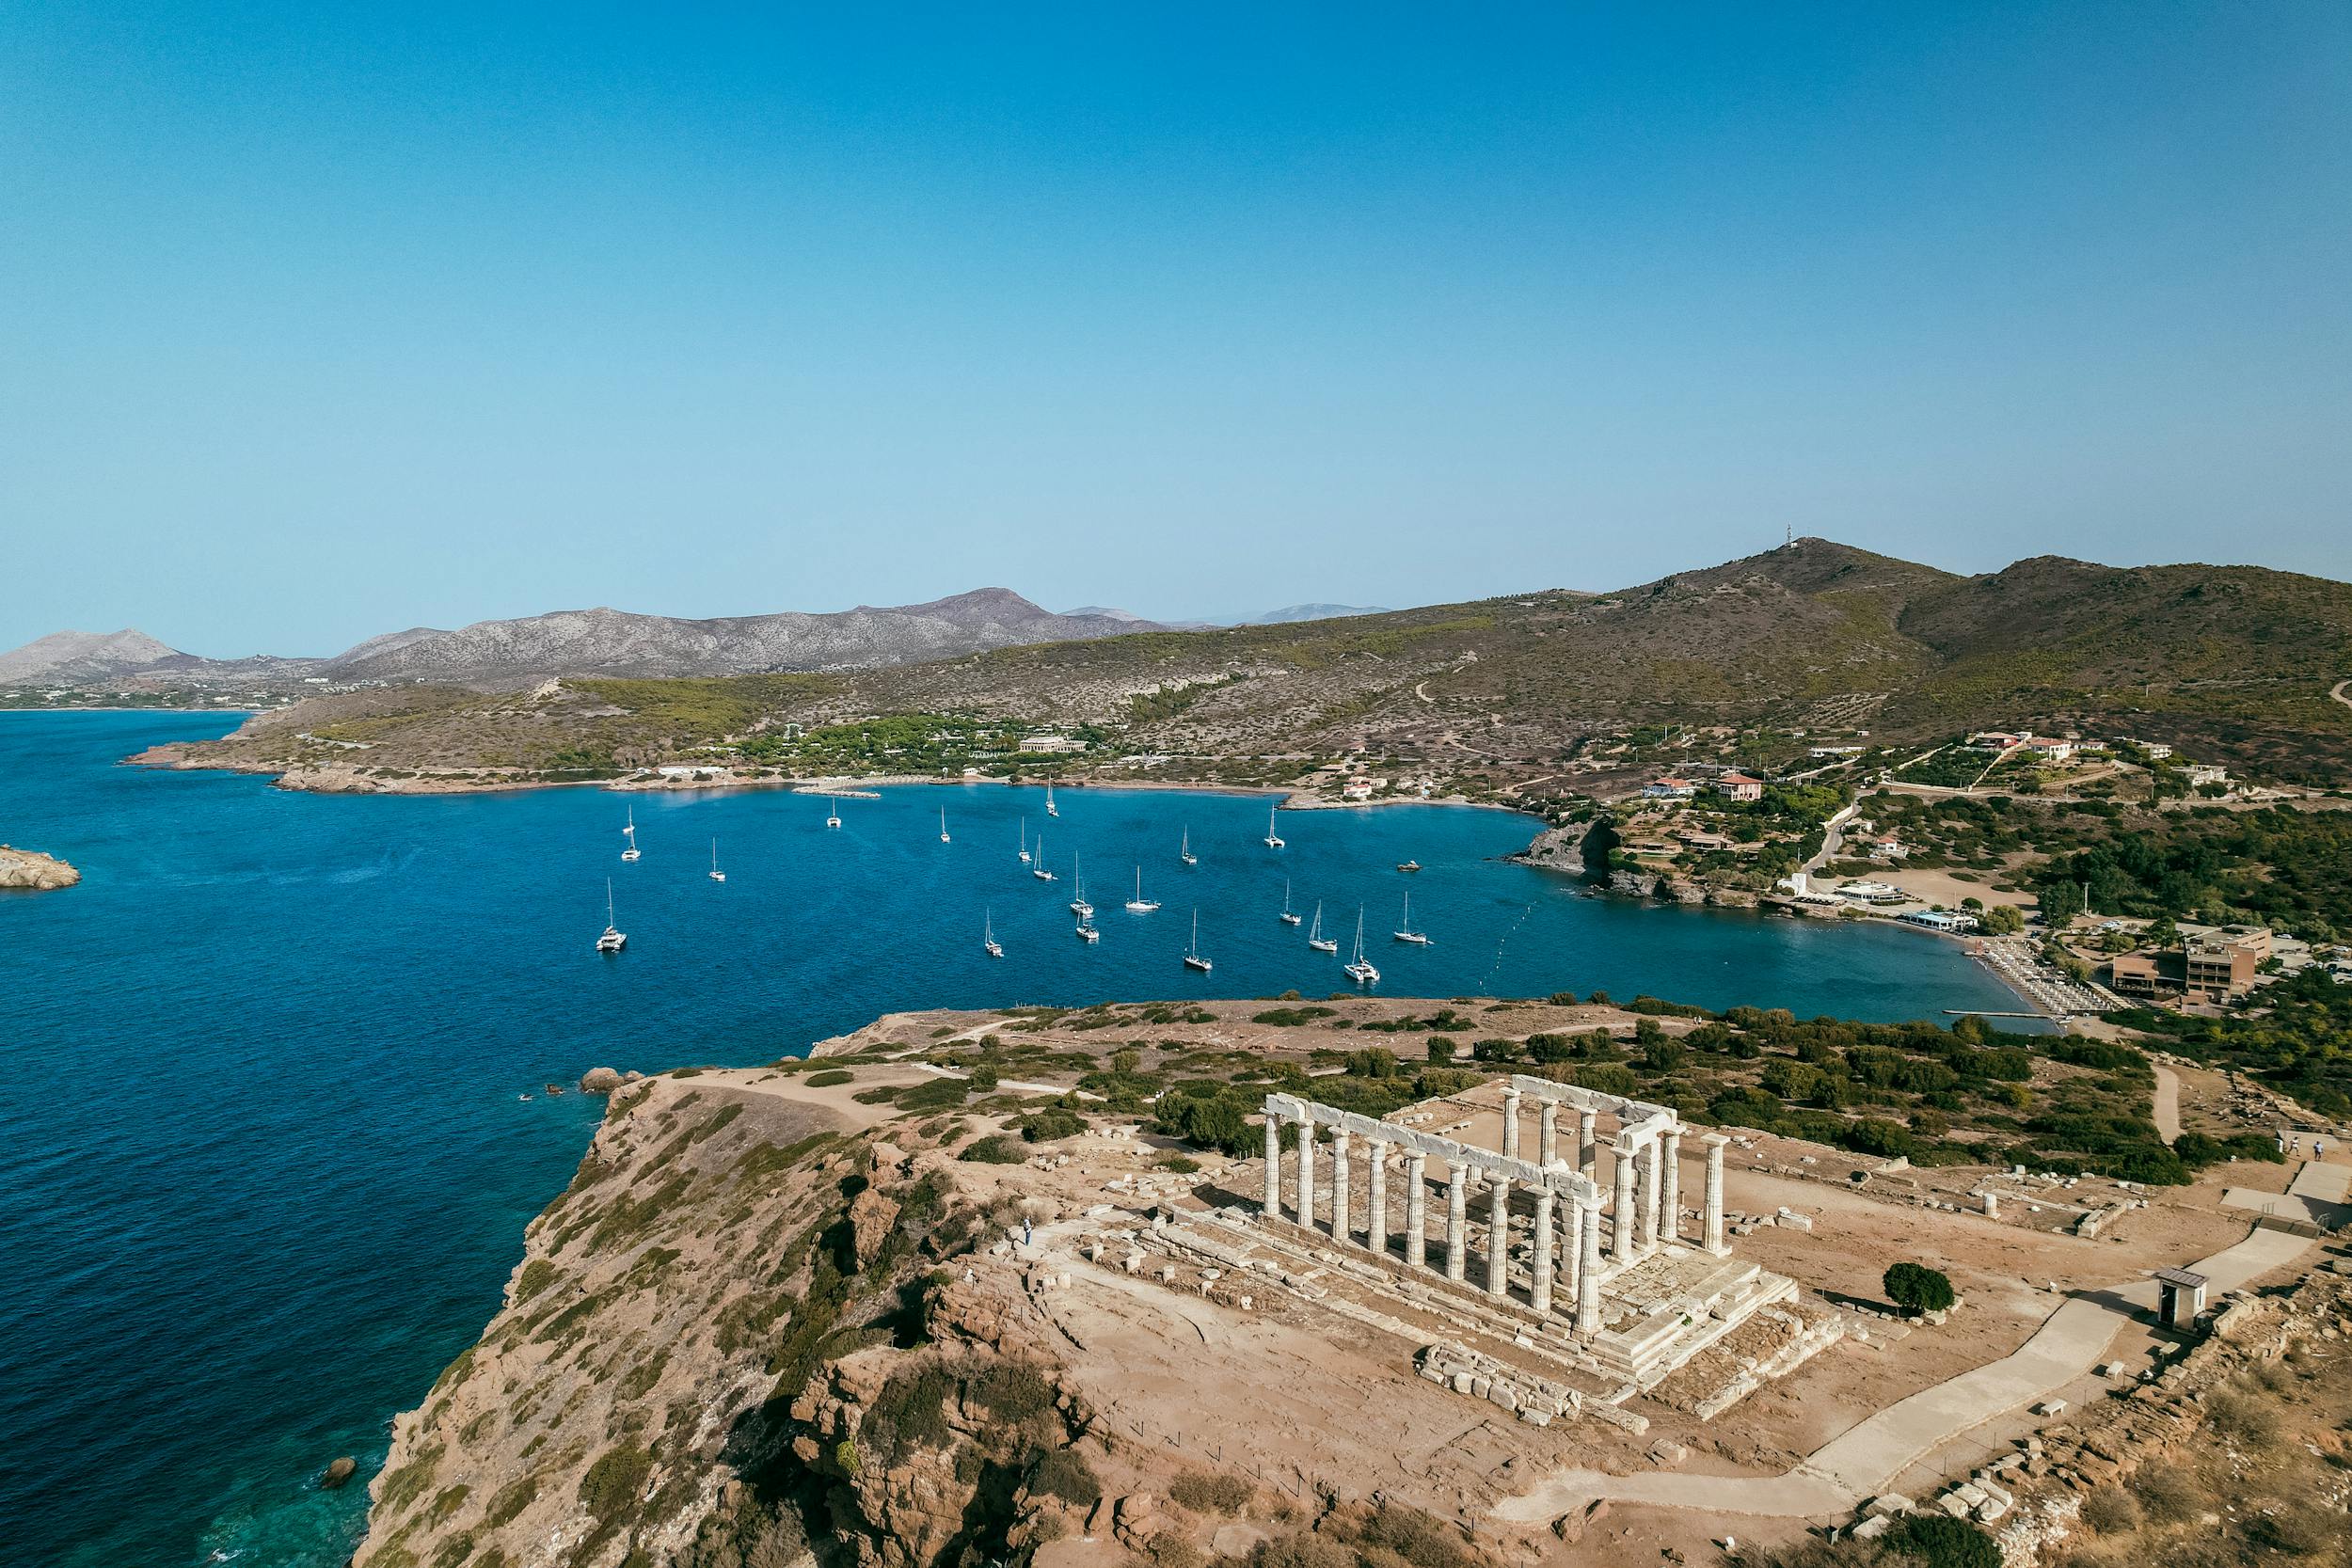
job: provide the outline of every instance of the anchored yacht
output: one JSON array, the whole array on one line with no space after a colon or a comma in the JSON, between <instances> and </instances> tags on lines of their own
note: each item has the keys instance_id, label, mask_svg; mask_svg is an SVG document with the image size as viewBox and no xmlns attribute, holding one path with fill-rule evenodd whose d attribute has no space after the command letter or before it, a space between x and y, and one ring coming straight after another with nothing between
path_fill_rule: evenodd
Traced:
<instances>
[{"instance_id":1,"label":"anchored yacht","mask_svg":"<svg viewBox=\"0 0 2352 1568\"><path fill-rule=\"evenodd\" d=\"M1379 971L1363 955L1363 912L1359 906L1359 927L1356 935L1353 959L1343 967L1343 973L1360 985L1376 983L1380 977Z\"/></svg>"},{"instance_id":2,"label":"anchored yacht","mask_svg":"<svg viewBox=\"0 0 2352 1568\"><path fill-rule=\"evenodd\" d=\"M1213 967L1211 960L1200 955L1198 949L1198 912L1196 908L1193 917L1192 942L1183 960L1184 967L1205 973L1211 971Z\"/></svg>"},{"instance_id":3,"label":"anchored yacht","mask_svg":"<svg viewBox=\"0 0 2352 1568\"><path fill-rule=\"evenodd\" d=\"M1322 936L1320 928L1320 902L1318 902L1308 936L1308 945L1313 950L1326 953L1336 953L1338 944L1336 940Z\"/></svg>"},{"instance_id":4,"label":"anchored yacht","mask_svg":"<svg viewBox=\"0 0 2352 1568\"><path fill-rule=\"evenodd\" d=\"M1426 946L1430 940L1426 934L1412 929L1409 915L1409 895L1406 895L1404 902L1404 911L1400 927L1392 933L1395 941Z\"/></svg>"},{"instance_id":5,"label":"anchored yacht","mask_svg":"<svg viewBox=\"0 0 2352 1568\"><path fill-rule=\"evenodd\" d=\"M622 951L628 940L626 934L618 929L614 920L612 883L608 878L608 925L596 942L596 951L601 954L613 954Z\"/></svg>"}]
</instances>

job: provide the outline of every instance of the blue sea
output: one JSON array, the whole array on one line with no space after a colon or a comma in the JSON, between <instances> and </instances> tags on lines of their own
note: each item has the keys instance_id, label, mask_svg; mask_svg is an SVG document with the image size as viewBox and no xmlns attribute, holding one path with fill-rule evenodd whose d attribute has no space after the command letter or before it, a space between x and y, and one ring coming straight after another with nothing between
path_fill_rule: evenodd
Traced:
<instances>
[{"instance_id":1,"label":"blue sea","mask_svg":"<svg viewBox=\"0 0 2352 1568\"><path fill-rule=\"evenodd\" d=\"M65 856L85 874L72 891L0 895L0 1536L12 1561L76 1567L340 1564L356 1541L390 1415L412 1404L495 1309L528 1220L569 1180L602 1102L539 1089L597 1065L640 1069L769 1060L896 1008L1333 991L1344 978L1277 916L1284 895L1350 942L1359 908L1390 995L1611 991L1891 1021L2015 1002L1951 942L1907 931L1597 901L1556 876L1500 862L1534 827L1504 813L1420 806L1282 815L1283 850L1267 849L1262 797L1065 789L1050 820L1035 788L914 785L842 804L843 828L827 832L824 802L779 791L623 796L590 788L437 799L282 793L257 777L127 769L118 760L152 743L223 734L233 715L0 713L0 840ZM1073 858L1081 858L1104 937L1090 947L1072 936ZM1015 858L1024 818L1062 879L1039 883ZM315 1489L317 1472L341 1453L359 1458L361 1478L339 1494ZM610 878L627 953L597 957ZM1391 942L1406 891L1426 949ZM1180 965L1196 909L1208 975ZM623 812L634 808L643 860L621 863ZM1156 914L1121 909L1139 863ZM1008 951L999 961L980 950L984 915ZM714 836L729 879L707 878ZM1178 863L1187 829L1200 865Z\"/></svg>"}]
</instances>

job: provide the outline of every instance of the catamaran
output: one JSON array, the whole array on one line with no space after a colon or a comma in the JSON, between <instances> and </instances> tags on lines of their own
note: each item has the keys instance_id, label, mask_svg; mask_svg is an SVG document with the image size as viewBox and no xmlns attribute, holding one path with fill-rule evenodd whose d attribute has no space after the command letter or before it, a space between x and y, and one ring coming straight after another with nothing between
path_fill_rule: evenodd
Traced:
<instances>
[{"instance_id":1,"label":"catamaran","mask_svg":"<svg viewBox=\"0 0 2352 1568\"><path fill-rule=\"evenodd\" d=\"M829 814L825 824L828 830L838 830L842 825L836 797L827 797L833 802L829 807Z\"/></svg>"},{"instance_id":2,"label":"catamaran","mask_svg":"<svg viewBox=\"0 0 2352 1568\"><path fill-rule=\"evenodd\" d=\"M1405 896L1403 917L1400 928L1391 933L1396 941L1423 945L1428 944L1430 940L1426 934L1412 929L1409 915L1409 893Z\"/></svg>"},{"instance_id":3,"label":"catamaran","mask_svg":"<svg viewBox=\"0 0 2352 1568\"><path fill-rule=\"evenodd\" d=\"M991 958L1001 958L1004 955L1003 945L993 936L993 912L984 911L984 950Z\"/></svg>"},{"instance_id":4,"label":"catamaran","mask_svg":"<svg viewBox=\"0 0 2352 1568\"><path fill-rule=\"evenodd\" d=\"M1292 926L1295 926L1301 923L1301 918L1290 908L1291 891L1291 882L1286 879L1284 905L1279 915L1281 923Z\"/></svg>"},{"instance_id":5,"label":"catamaran","mask_svg":"<svg viewBox=\"0 0 2352 1568\"><path fill-rule=\"evenodd\" d=\"M1269 819L1268 830L1263 841L1266 847L1279 849L1284 847L1285 841L1275 832L1276 813L1279 802L1271 802L1269 806Z\"/></svg>"},{"instance_id":6,"label":"catamaran","mask_svg":"<svg viewBox=\"0 0 2352 1568\"><path fill-rule=\"evenodd\" d=\"M1058 816L1058 812L1053 797L1053 786L1050 779L1046 784L1046 793L1044 810L1049 816Z\"/></svg>"},{"instance_id":7,"label":"catamaran","mask_svg":"<svg viewBox=\"0 0 2352 1568\"><path fill-rule=\"evenodd\" d=\"M1019 862L1025 864L1032 861L1025 834L1025 816L1021 820L1019 845Z\"/></svg>"},{"instance_id":8,"label":"catamaran","mask_svg":"<svg viewBox=\"0 0 2352 1568\"><path fill-rule=\"evenodd\" d=\"M1189 850L1188 827L1184 830L1180 849L1180 859L1182 863L1187 866L1197 865L1199 857Z\"/></svg>"},{"instance_id":9,"label":"catamaran","mask_svg":"<svg viewBox=\"0 0 2352 1568\"><path fill-rule=\"evenodd\" d=\"M1354 957L1350 962L1343 966L1343 973L1359 984L1376 983L1380 977L1379 971L1363 955L1363 911L1359 906L1359 925L1355 940Z\"/></svg>"},{"instance_id":10,"label":"catamaran","mask_svg":"<svg viewBox=\"0 0 2352 1568\"><path fill-rule=\"evenodd\" d=\"M1048 868L1042 850L1042 833L1037 842L1032 876L1038 879L1048 881L1057 880L1057 875Z\"/></svg>"},{"instance_id":11,"label":"catamaran","mask_svg":"<svg viewBox=\"0 0 2352 1568\"><path fill-rule=\"evenodd\" d=\"M1134 896L1126 903L1125 908L1132 912L1151 912L1158 910L1161 906L1157 900L1147 900L1142 896L1140 889L1140 868L1138 864L1136 869L1136 884Z\"/></svg>"},{"instance_id":12,"label":"catamaran","mask_svg":"<svg viewBox=\"0 0 2352 1568\"><path fill-rule=\"evenodd\" d=\"M622 951L628 940L626 935L617 928L613 912L612 881L608 878L608 925L596 942L596 951L601 954L612 954Z\"/></svg>"},{"instance_id":13,"label":"catamaran","mask_svg":"<svg viewBox=\"0 0 2352 1568\"><path fill-rule=\"evenodd\" d=\"M1336 940L1323 937L1320 930L1320 902L1318 902L1308 937L1308 945L1313 950L1326 953L1336 953L1338 945Z\"/></svg>"},{"instance_id":14,"label":"catamaran","mask_svg":"<svg viewBox=\"0 0 2352 1568\"><path fill-rule=\"evenodd\" d=\"M1068 907L1082 922L1089 921L1094 911L1093 907L1086 898L1081 866L1077 856L1073 852L1073 869L1074 895Z\"/></svg>"},{"instance_id":15,"label":"catamaran","mask_svg":"<svg viewBox=\"0 0 2352 1568\"><path fill-rule=\"evenodd\" d=\"M1198 912L1196 908L1193 918L1193 929L1191 945L1183 960L1185 967L1202 972L1209 972L1213 966L1211 961L1198 952Z\"/></svg>"},{"instance_id":16,"label":"catamaran","mask_svg":"<svg viewBox=\"0 0 2352 1568\"><path fill-rule=\"evenodd\" d=\"M707 876L714 881L723 883L726 879L726 875L720 867L717 847L717 841L714 836L711 842L711 868Z\"/></svg>"},{"instance_id":17,"label":"catamaran","mask_svg":"<svg viewBox=\"0 0 2352 1568\"><path fill-rule=\"evenodd\" d=\"M944 844L951 842L950 835L946 822L944 805L940 810L940 841Z\"/></svg>"},{"instance_id":18,"label":"catamaran","mask_svg":"<svg viewBox=\"0 0 2352 1568\"><path fill-rule=\"evenodd\" d=\"M629 811L627 825L624 830L628 844L621 855L623 862L634 862L640 859L640 852L634 837L633 806Z\"/></svg>"}]
</instances>

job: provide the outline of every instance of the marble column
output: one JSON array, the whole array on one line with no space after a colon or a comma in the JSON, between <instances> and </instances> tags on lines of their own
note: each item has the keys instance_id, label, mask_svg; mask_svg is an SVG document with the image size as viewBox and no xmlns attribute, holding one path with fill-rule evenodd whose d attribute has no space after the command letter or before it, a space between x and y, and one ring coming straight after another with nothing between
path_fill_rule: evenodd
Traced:
<instances>
[{"instance_id":1,"label":"marble column","mask_svg":"<svg viewBox=\"0 0 2352 1568\"><path fill-rule=\"evenodd\" d=\"M1593 1110L1580 1107L1578 1114L1578 1136L1579 1140L1578 1169L1589 1179L1597 1179L1597 1113Z\"/></svg>"},{"instance_id":2,"label":"marble column","mask_svg":"<svg viewBox=\"0 0 2352 1568\"><path fill-rule=\"evenodd\" d=\"M1538 1315L1548 1314L1551 1307L1554 1238L1553 1229L1554 1195L1549 1189L1538 1189L1534 1195L1534 1212L1531 1262L1531 1305Z\"/></svg>"},{"instance_id":3,"label":"marble column","mask_svg":"<svg viewBox=\"0 0 2352 1568\"><path fill-rule=\"evenodd\" d=\"M1296 1150L1296 1219L1300 1226L1311 1230L1314 1227L1316 1204L1314 1165L1315 1130L1311 1120L1303 1120L1298 1124Z\"/></svg>"},{"instance_id":4,"label":"marble column","mask_svg":"<svg viewBox=\"0 0 2352 1568\"><path fill-rule=\"evenodd\" d=\"M1583 1209L1578 1201L1569 1199L1563 1215L1561 1253L1557 1275L1561 1287L1572 1305L1580 1277L1580 1264L1582 1243Z\"/></svg>"},{"instance_id":5,"label":"marble column","mask_svg":"<svg viewBox=\"0 0 2352 1568\"><path fill-rule=\"evenodd\" d=\"M1365 1244L1377 1255L1386 1256L1389 1244L1387 1212L1387 1161L1390 1145L1380 1140L1369 1140L1369 1197L1368 1223Z\"/></svg>"},{"instance_id":6,"label":"marble column","mask_svg":"<svg viewBox=\"0 0 2352 1568\"><path fill-rule=\"evenodd\" d=\"M1613 1201L1611 1227L1613 1259L1621 1266L1632 1260L1634 1246L1634 1169L1631 1148L1622 1140L1613 1150Z\"/></svg>"},{"instance_id":7,"label":"marble column","mask_svg":"<svg viewBox=\"0 0 2352 1568\"><path fill-rule=\"evenodd\" d=\"M1468 1167L1460 1163L1449 1162L1449 1175L1445 1273L1450 1280L1460 1282L1466 1277L1467 1182Z\"/></svg>"},{"instance_id":8,"label":"marble column","mask_svg":"<svg viewBox=\"0 0 2352 1568\"><path fill-rule=\"evenodd\" d=\"M1279 1126L1276 1117L1269 1114L1264 1118L1264 1148L1265 1166L1263 1212L1267 1218L1279 1218L1281 1209Z\"/></svg>"},{"instance_id":9,"label":"marble column","mask_svg":"<svg viewBox=\"0 0 2352 1568\"><path fill-rule=\"evenodd\" d=\"M1588 1339L1600 1329L1599 1294L1599 1205L1597 1194L1592 1201L1579 1205L1581 1240L1577 1284L1577 1333Z\"/></svg>"},{"instance_id":10,"label":"marble column","mask_svg":"<svg viewBox=\"0 0 2352 1568\"><path fill-rule=\"evenodd\" d=\"M1502 1299L1507 1294L1507 1265L1509 1243L1509 1199L1511 1185L1508 1177L1497 1176L1492 1180L1492 1201L1486 1261L1486 1291L1491 1298Z\"/></svg>"},{"instance_id":11,"label":"marble column","mask_svg":"<svg viewBox=\"0 0 2352 1568\"><path fill-rule=\"evenodd\" d=\"M1545 1101L1539 1112L1538 1135L1538 1164L1549 1167L1554 1161L1556 1152L1558 1106L1553 1102Z\"/></svg>"},{"instance_id":12,"label":"marble column","mask_svg":"<svg viewBox=\"0 0 2352 1568\"><path fill-rule=\"evenodd\" d=\"M1332 1209L1330 1233L1335 1241L1343 1244L1349 1241L1352 1229L1351 1191L1350 1133L1339 1130L1334 1136L1332 1150Z\"/></svg>"},{"instance_id":13,"label":"marble column","mask_svg":"<svg viewBox=\"0 0 2352 1568\"><path fill-rule=\"evenodd\" d=\"M1507 1158L1518 1158L1519 1147L1519 1117L1521 1099L1520 1093L1516 1087L1506 1088L1503 1102L1503 1118L1502 1139L1502 1151Z\"/></svg>"},{"instance_id":14,"label":"marble column","mask_svg":"<svg viewBox=\"0 0 2352 1568\"><path fill-rule=\"evenodd\" d=\"M1405 1257L1407 1266L1418 1268L1425 1264L1425 1155L1417 1149L1406 1155L1406 1202Z\"/></svg>"},{"instance_id":15,"label":"marble column","mask_svg":"<svg viewBox=\"0 0 2352 1568\"><path fill-rule=\"evenodd\" d=\"M1730 1139L1723 1133L1708 1133L1702 1138L1707 1149L1703 1217L1703 1244L1709 1253L1721 1256L1727 1251L1724 1232L1724 1148Z\"/></svg>"},{"instance_id":16,"label":"marble column","mask_svg":"<svg viewBox=\"0 0 2352 1568\"><path fill-rule=\"evenodd\" d=\"M1645 1251L1655 1250L1660 1239L1660 1204L1661 1181L1661 1147L1654 1137L1645 1149L1642 1162L1642 1218L1641 1240Z\"/></svg>"},{"instance_id":17,"label":"marble column","mask_svg":"<svg viewBox=\"0 0 2352 1568\"><path fill-rule=\"evenodd\" d=\"M1677 1128L1663 1132L1661 1153L1662 1175L1661 1212L1663 1229L1661 1239L1668 1243L1679 1243L1680 1212L1680 1179L1679 1172L1681 1130Z\"/></svg>"}]
</instances>

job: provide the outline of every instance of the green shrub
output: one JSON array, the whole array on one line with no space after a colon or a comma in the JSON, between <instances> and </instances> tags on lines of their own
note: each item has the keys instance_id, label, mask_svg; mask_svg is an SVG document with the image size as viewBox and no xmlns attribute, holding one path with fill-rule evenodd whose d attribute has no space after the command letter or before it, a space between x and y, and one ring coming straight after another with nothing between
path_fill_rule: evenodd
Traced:
<instances>
[{"instance_id":1,"label":"green shrub","mask_svg":"<svg viewBox=\"0 0 2352 1568\"><path fill-rule=\"evenodd\" d=\"M1954 1306L1956 1296L1948 1277L1939 1271L1911 1261L1899 1261L1888 1267L1883 1277L1883 1286L1891 1301L1912 1313L1945 1310Z\"/></svg>"},{"instance_id":2,"label":"green shrub","mask_svg":"<svg viewBox=\"0 0 2352 1568\"><path fill-rule=\"evenodd\" d=\"M1924 1563L1924 1568L2001 1568L2003 1558L1998 1544L1990 1534L1966 1521L1937 1513L1909 1515L1883 1538L1890 1549Z\"/></svg>"},{"instance_id":3,"label":"green shrub","mask_svg":"<svg viewBox=\"0 0 2352 1568\"><path fill-rule=\"evenodd\" d=\"M1027 1150L1018 1139L1005 1134L993 1134L975 1141L958 1155L960 1162L1005 1164L1024 1164L1029 1156Z\"/></svg>"},{"instance_id":4,"label":"green shrub","mask_svg":"<svg viewBox=\"0 0 2352 1568\"><path fill-rule=\"evenodd\" d=\"M579 1489L580 1499L599 1527L608 1526L635 1511L641 1500L652 1464L651 1454L639 1446L626 1444L611 1449L599 1457L583 1475Z\"/></svg>"},{"instance_id":5,"label":"green shrub","mask_svg":"<svg viewBox=\"0 0 2352 1568\"><path fill-rule=\"evenodd\" d=\"M501 1527L511 1522L536 1497L540 1480L536 1475L526 1475L505 1485L492 1498L485 1512L485 1523L492 1528Z\"/></svg>"},{"instance_id":6,"label":"green shrub","mask_svg":"<svg viewBox=\"0 0 2352 1568\"><path fill-rule=\"evenodd\" d=\"M1080 1508L1090 1508L1101 1500L1102 1485L1084 1456L1072 1449L1059 1449L1043 1453L1032 1467L1026 1484L1033 1495L1050 1495Z\"/></svg>"},{"instance_id":7,"label":"green shrub","mask_svg":"<svg viewBox=\"0 0 2352 1568\"><path fill-rule=\"evenodd\" d=\"M539 1258L531 1259L524 1266L515 1286L515 1301L518 1305L536 1296L560 1277L560 1272L549 1259Z\"/></svg>"},{"instance_id":8,"label":"green shrub","mask_svg":"<svg viewBox=\"0 0 2352 1568\"><path fill-rule=\"evenodd\" d=\"M1240 1513L1247 1508L1254 1495L1254 1488L1237 1476L1200 1471L1190 1471L1179 1475L1168 1483L1168 1495L1173 1501L1197 1513L1226 1515Z\"/></svg>"},{"instance_id":9,"label":"green shrub","mask_svg":"<svg viewBox=\"0 0 2352 1568\"><path fill-rule=\"evenodd\" d=\"M1028 1143L1051 1142L1075 1135L1086 1131L1089 1125L1085 1117L1072 1111L1055 1106L1022 1118L1018 1125L1021 1137Z\"/></svg>"},{"instance_id":10,"label":"green shrub","mask_svg":"<svg viewBox=\"0 0 2352 1568\"><path fill-rule=\"evenodd\" d=\"M854 1074L849 1070L838 1069L828 1069L808 1074L803 1081L810 1086L820 1087L837 1085L854 1081Z\"/></svg>"}]
</instances>

